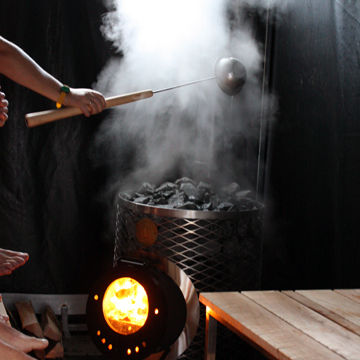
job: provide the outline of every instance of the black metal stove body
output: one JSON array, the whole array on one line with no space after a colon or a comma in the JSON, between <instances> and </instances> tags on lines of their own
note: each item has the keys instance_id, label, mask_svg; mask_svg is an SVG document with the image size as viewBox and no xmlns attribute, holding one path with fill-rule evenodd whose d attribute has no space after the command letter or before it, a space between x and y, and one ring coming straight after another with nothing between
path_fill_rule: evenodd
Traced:
<instances>
[{"instance_id":1,"label":"black metal stove body","mask_svg":"<svg viewBox=\"0 0 360 360\"><path fill-rule=\"evenodd\" d=\"M154 353L169 352L170 347L176 340L183 330L186 323L187 313L187 306L182 292L180 288L171 277L150 263L131 260L121 259L112 271L98 279L90 293L87 304L87 319L89 331L94 342L101 352L112 358L123 359L143 359ZM130 279L134 283L140 284L146 293L147 307L146 320L142 326L137 326L136 331L130 329L134 326L126 319L120 327L116 325L117 321L110 322L105 306L110 287L115 284L116 288L112 296L117 301L121 302L121 298L130 290L126 287L120 288L117 282L123 279ZM131 331L123 331L124 324Z\"/></svg>"},{"instance_id":2,"label":"black metal stove body","mask_svg":"<svg viewBox=\"0 0 360 360\"><path fill-rule=\"evenodd\" d=\"M263 218L263 205L259 203L252 209L236 212L227 212L201 211L164 208L135 203L125 200L120 193L116 203L114 262L127 253L140 250L145 253L156 254L177 265L195 288L197 292L253 290L259 289L262 251L262 243L261 238ZM172 357L167 357L166 360L188 360L199 359L203 357L205 325L205 309L200 308L197 315L200 320L190 330L180 351ZM217 347L217 359L238 359L243 349L236 349L238 339L225 331L219 328L220 340ZM192 302L187 300L189 315L193 311L188 305ZM194 295L193 300L198 302L198 298Z\"/></svg>"}]
</instances>

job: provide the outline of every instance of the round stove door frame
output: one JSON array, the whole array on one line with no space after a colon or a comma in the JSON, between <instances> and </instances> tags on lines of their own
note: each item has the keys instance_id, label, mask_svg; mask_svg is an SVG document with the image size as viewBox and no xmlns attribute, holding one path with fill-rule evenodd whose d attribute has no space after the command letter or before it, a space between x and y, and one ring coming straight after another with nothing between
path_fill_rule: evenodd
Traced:
<instances>
[{"instance_id":1,"label":"round stove door frame","mask_svg":"<svg viewBox=\"0 0 360 360\"><path fill-rule=\"evenodd\" d=\"M169 277L153 266L147 264L134 261L122 261L112 270L108 273L104 274L96 281L89 294L87 305L87 321L90 334L95 344L101 352L112 357L132 359L143 359L151 354L166 350L182 331L186 321L186 304L181 292ZM135 280L143 286L148 296L149 307L148 316L145 323L137 332L127 335L123 335L110 328L105 319L103 312L103 301L105 293L108 287L113 281L125 277L129 277ZM181 314L176 323L182 323L181 328L174 331L169 330L171 313L175 310L171 307L175 305L168 302L176 298L177 311ZM177 293L174 297L168 295L171 293ZM178 301L179 294L181 294L182 300ZM169 338L168 333L172 332L173 336Z\"/></svg>"}]
</instances>

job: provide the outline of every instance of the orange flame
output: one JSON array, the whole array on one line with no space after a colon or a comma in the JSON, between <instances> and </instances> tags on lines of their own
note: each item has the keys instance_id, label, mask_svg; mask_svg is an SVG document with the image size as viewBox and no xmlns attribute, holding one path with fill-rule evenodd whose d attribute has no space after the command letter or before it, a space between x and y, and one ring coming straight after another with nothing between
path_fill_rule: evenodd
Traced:
<instances>
[{"instance_id":1,"label":"orange flame","mask_svg":"<svg viewBox=\"0 0 360 360\"><path fill-rule=\"evenodd\" d=\"M105 320L112 330L123 335L129 335L134 333L140 329L145 323L148 316L149 308L148 298L145 289L140 283L133 279L128 277L124 277L116 280L111 283L106 290L103 299L103 312Z\"/></svg>"}]
</instances>

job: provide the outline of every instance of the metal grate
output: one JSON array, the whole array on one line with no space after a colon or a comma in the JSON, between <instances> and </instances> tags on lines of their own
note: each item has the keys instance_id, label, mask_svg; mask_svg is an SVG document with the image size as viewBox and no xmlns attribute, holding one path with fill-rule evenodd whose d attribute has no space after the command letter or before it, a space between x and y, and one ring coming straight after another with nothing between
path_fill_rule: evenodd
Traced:
<instances>
[{"instance_id":1,"label":"metal grate","mask_svg":"<svg viewBox=\"0 0 360 360\"><path fill-rule=\"evenodd\" d=\"M262 207L248 211L244 211L224 217L220 212L218 217L212 213L210 217L199 211L191 212L191 218L181 218L182 213L168 209L159 216L159 209L143 206L136 206L120 198L116 205L114 262L134 250L140 250L166 257L182 269L190 278L198 292L251 290L260 288ZM137 222L145 217L149 218L156 224L158 232L157 240L152 246L146 247L138 242L135 231ZM204 310L202 308L198 333L191 345L179 359L201 359L204 345ZM228 334L222 335L220 330L218 345L222 344L218 359L225 353L230 354L222 348L230 345L225 345ZM197 213L201 213L196 219Z\"/></svg>"}]
</instances>

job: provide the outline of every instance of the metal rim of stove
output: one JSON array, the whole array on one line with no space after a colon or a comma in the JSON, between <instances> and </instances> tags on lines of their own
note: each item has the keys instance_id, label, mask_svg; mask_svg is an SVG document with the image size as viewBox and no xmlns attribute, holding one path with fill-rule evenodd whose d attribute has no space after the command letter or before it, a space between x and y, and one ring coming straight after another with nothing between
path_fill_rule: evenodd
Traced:
<instances>
[{"instance_id":1,"label":"metal rim of stove","mask_svg":"<svg viewBox=\"0 0 360 360\"><path fill-rule=\"evenodd\" d=\"M162 262L162 268L171 279L175 282L182 292L186 303L187 311L186 323L182 332L177 339L171 346L165 360L174 360L179 358L191 344L198 330L200 318L200 305L197 292L191 280L185 272L181 269L175 263L164 257L158 257L161 264Z\"/></svg>"},{"instance_id":2,"label":"metal rim of stove","mask_svg":"<svg viewBox=\"0 0 360 360\"><path fill-rule=\"evenodd\" d=\"M151 215L162 217L170 217L190 219L214 220L219 219L232 219L236 218L241 214L249 213L263 209L263 204L255 200L253 200L256 205L255 209L250 209L225 212L227 211L214 211L198 210L176 209L169 208L161 205L154 206L146 204L141 204L132 202L123 198L120 193L118 196L120 203L133 210L139 212L146 214Z\"/></svg>"},{"instance_id":3,"label":"metal rim of stove","mask_svg":"<svg viewBox=\"0 0 360 360\"><path fill-rule=\"evenodd\" d=\"M163 274L154 267L144 264L140 266L138 262L127 262L121 264L109 274L103 274L96 282L89 294L87 305L87 321L90 334L95 344L101 352L113 358L119 358L117 357L132 359L143 359L151 354L165 350L170 344L163 343L169 340L168 332L174 337L174 333L168 329L166 319L168 315L166 294L163 292L159 291L159 282L167 274ZM112 330L107 323L103 315L102 304L107 287L115 280L120 277L130 277L139 282L146 290L149 301L149 315L144 325L135 333L128 335L122 335ZM183 331L186 320L184 319L183 324L175 339L170 339L173 343ZM186 304L184 299L185 314L186 319ZM157 314L155 309L159 309ZM179 292L183 294L179 288ZM117 344L121 343L121 347Z\"/></svg>"}]
</instances>

